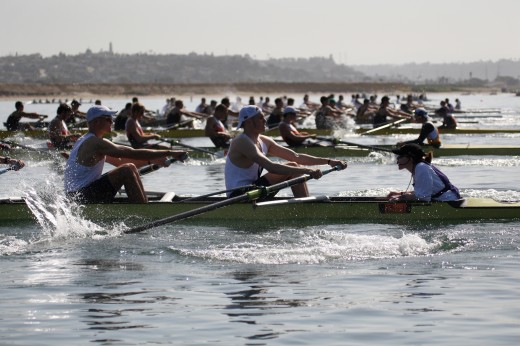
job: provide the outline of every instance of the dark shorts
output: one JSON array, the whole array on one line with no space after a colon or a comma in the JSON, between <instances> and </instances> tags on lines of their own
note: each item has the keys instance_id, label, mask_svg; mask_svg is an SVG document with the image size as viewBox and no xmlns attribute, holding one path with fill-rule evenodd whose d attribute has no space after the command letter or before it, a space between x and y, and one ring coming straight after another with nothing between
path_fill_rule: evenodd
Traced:
<instances>
[{"instance_id":1,"label":"dark shorts","mask_svg":"<svg viewBox=\"0 0 520 346\"><path fill-rule=\"evenodd\" d=\"M216 136L214 137L210 137L211 141L212 141L216 148L229 148L229 141L227 138L220 136Z\"/></svg>"},{"instance_id":2,"label":"dark shorts","mask_svg":"<svg viewBox=\"0 0 520 346\"><path fill-rule=\"evenodd\" d=\"M261 187L270 186L270 185L269 181L264 177L266 176L262 176L253 183L256 187L252 187L247 189L243 189L237 190L232 192L229 198L238 196L243 194L248 191L253 190L259 187ZM261 200L265 200L273 198L278 192L279 191L276 191L260 199Z\"/></svg>"},{"instance_id":3,"label":"dark shorts","mask_svg":"<svg viewBox=\"0 0 520 346\"><path fill-rule=\"evenodd\" d=\"M74 199L79 202L87 204L90 203L109 203L113 202L114 196L116 195L117 191L112 185L109 180L108 174L103 174L99 179L84 187L76 191L67 193L67 197Z\"/></svg>"}]
</instances>

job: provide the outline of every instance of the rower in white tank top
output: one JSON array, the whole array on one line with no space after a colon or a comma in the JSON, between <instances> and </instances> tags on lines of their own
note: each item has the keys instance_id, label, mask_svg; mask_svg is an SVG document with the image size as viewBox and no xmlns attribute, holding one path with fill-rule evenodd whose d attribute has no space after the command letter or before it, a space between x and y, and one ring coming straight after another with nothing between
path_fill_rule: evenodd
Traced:
<instances>
[{"instance_id":1,"label":"rower in white tank top","mask_svg":"<svg viewBox=\"0 0 520 346\"><path fill-rule=\"evenodd\" d=\"M255 182L261 176L262 168L257 163L253 163L250 167L246 168L242 168L237 166L231 162L229 154L226 159L225 172L225 177L226 189L228 190L243 186L249 185ZM264 142L260 139L258 139L263 154L267 154L267 147ZM237 137L245 136L249 139L246 134L242 134ZM230 191L228 197L231 193Z\"/></svg>"}]
</instances>

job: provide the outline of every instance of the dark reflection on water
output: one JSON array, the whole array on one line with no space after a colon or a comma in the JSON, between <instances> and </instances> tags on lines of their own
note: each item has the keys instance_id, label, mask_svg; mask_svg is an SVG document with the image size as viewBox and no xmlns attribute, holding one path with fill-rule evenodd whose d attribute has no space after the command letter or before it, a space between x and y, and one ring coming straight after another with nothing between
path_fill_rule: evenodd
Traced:
<instances>
[{"instance_id":1,"label":"dark reflection on water","mask_svg":"<svg viewBox=\"0 0 520 346\"><path fill-rule=\"evenodd\" d=\"M109 282L92 286L100 288L99 291L82 293L74 295L87 305L92 307L87 309L83 322L92 330L117 330L147 328L154 328L150 325L134 323L131 322L133 313L143 314L154 310L151 308L145 308L141 306L144 305L162 303L169 300L174 301L178 299L162 295L149 295L155 292L146 289L125 291L121 289L127 286L132 286L143 283L139 281L122 281L118 282ZM74 264L96 272L125 271L144 271L144 266L140 264L131 262L123 262L119 260L89 259L84 259ZM102 307L107 305L134 306L136 308L114 309L106 309ZM95 342L111 342L106 340L95 340Z\"/></svg>"},{"instance_id":2,"label":"dark reflection on water","mask_svg":"<svg viewBox=\"0 0 520 346\"><path fill-rule=\"evenodd\" d=\"M234 272L233 277L248 287L247 289L225 293L231 299L231 303L225 307L225 314L231 318L231 322L235 322L253 325L262 325L261 332L244 338L251 340L265 340L277 338L285 333L272 331L272 329L258 322L259 317L283 313L280 309L294 308L308 305L309 300L301 299L289 299L276 297L271 294L268 286L263 284L256 278L261 276L261 280L265 280L264 272L251 270ZM291 284L297 285L301 282L291 282ZM268 277L274 277L270 273ZM263 343L257 344L254 345L264 345Z\"/></svg>"},{"instance_id":3,"label":"dark reflection on water","mask_svg":"<svg viewBox=\"0 0 520 346\"><path fill-rule=\"evenodd\" d=\"M91 259L87 259L80 261L76 262L75 265L80 266L86 267L89 269L94 269L97 271L112 271L116 269L122 270L135 271L140 271L144 270L144 266L140 264L132 262L124 262L117 260L92 259Z\"/></svg>"}]
</instances>

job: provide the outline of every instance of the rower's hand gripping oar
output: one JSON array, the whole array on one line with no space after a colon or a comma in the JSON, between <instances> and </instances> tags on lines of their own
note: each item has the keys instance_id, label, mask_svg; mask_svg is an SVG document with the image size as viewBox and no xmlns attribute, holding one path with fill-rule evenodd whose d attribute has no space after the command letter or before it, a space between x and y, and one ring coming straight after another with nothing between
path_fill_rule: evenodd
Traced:
<instances>
[{"instance_id":1,"label":"rower's hand gripping oar","mask_svg":"<svg viewBox=\"0 0 520 346\"><path fill-rule=\"evenodd\" d=\"M156 227L189 218L190 217L198 215L236 203L256 200L271 193L275 192L284 188L303 183L313 178L307 174L302 176L283 182L249 191L241 195L223 200L203 207L197 208L162 219L150 223L145 225L139 226L123 231L126 234L137 233ZM339 165L327 170L321 172L325 175L333 171L338 171L345 168Z\"/></svg>"},{"instance_id":2,"label":"rower's hand gripping oar","mask_svg":"<svg viewBox=\"0 0 520 346\"><path fill-rule=\"evenodd\" d=\"M373 146L360 144L341 140L335 138L321 137L316 137L316 139L322 140L329 141L335 144L344 144L354 146L361 148L364 148L369 149L375 151L387 152L392 153L391 149L382 148Z\"/></svg>"}]
</instances>

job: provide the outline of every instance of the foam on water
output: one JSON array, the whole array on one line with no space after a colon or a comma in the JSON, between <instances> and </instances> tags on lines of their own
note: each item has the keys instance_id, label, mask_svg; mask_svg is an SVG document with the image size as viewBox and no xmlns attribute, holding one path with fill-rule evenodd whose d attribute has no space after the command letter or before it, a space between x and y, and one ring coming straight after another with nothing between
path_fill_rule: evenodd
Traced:
<instances>
[{"instance_id":1,"label":"foam on water","mask_svg":"<svg viewBox=\"0 0 520 346\"><path fill-rule=\"evenodd\" d=\"M438 166L459 167L520 167L520 156L496 157L479 156L475 157L466 157L462 156L460 157L446 159L438 158L434 159L434 165Z\"/></svg>"},{"instance_id":2,"label":"foam on water","mask_svg":"<svg viewBox=\"0 0 520 346\"><path fill-rule=\"evenodd\" d=\"M231 236L223 243L216 243L215 238L207 247L193 248L182 248L171 245L170 249L183 255L197 257L209 260L250 264L315 264L333 261L353 261L410 256L423 256L432 254L439 244L435 239L429 243L416 234L403 234L400 238L387 235L372 235L349 233L334 230L312 229L303 231L292 229L279 232L264 233L259 236L248 236L246 240L239 240L243 236L235 234Z\"/></svg>"}]
</instances>

